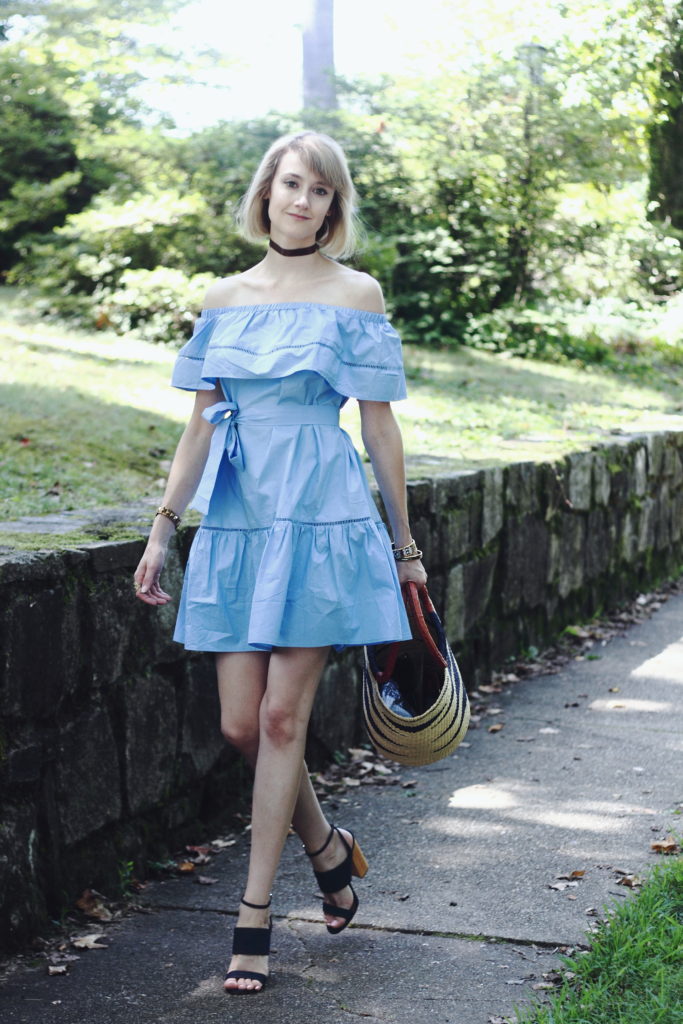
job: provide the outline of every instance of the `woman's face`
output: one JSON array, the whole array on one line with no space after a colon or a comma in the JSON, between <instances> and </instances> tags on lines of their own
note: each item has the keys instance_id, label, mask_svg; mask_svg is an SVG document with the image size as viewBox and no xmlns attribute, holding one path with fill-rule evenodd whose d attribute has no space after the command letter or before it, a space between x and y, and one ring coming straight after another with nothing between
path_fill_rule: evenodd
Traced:
<instances>
[{"instance_id":1,"label":"woman's face","mask_svg":"<svg viewBox=\"0 0 683 1024\"><path fill-rule=\"evenodd\" d=\"M334 190L311 170L296 152L288 149L281 158L272 180L269 192L266 197L269 201L268 212L271 224L270 234L276 242L282 237L291 238L301 245L306 240L314 241L316 233L324 222L334 198Z\"/></svg>"}]
</instances>

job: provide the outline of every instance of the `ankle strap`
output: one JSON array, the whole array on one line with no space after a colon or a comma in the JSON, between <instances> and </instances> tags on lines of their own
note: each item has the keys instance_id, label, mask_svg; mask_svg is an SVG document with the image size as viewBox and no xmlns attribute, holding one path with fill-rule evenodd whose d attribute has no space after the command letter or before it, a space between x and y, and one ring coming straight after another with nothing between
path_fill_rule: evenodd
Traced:
<instances>
[{"instance_id":1,"label":"ankle strap","mask_svg":"<svg viewBox=\"0 0 683 1024\"><path fill-rule=\"evenodd\" d=\"M309 853L304 845L303 849L307 856L311 858L315 857L322 853L326 849L333 837L336 830L336 825L331 825L329 833L322 847L318 850L312 853Z\"/></svg>"},{"instance_id":2,"label":"ankle strap","mask_svg":"<svg viewBox=\"0 0 683 1024\"><path fill-rule=\"evenodd\" d=\"M258 904L252 903L248 901L243 897L240 902L246 906L253 909L266 909L271 906L272 900L272 894L270 894L268 902L265 904Z\"/></svg>"}]
</instances>

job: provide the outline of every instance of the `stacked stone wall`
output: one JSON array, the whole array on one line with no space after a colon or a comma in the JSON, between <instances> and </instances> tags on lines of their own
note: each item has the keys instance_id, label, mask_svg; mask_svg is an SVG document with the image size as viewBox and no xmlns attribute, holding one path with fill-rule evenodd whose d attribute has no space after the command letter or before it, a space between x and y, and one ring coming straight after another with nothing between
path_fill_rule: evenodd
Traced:
<instances>
[{"instance_id":1,"label":"stacked stone wall","mask_svg":"<svg viewBox=\"0 0 683 1024\"><path fill-rule=\"evenodd\" d=\"M0 567L0 946L14 946L61 912L86 885L111 893L130 859L138 864L165 855L167 842L197 837L197 822L219 817L240 789L244 769L221 739L212 657L187 653L171 641L174 606L150 609L132 598L131 575L145 544L140 541L103 542L57 552L3 552ZM410 519L429 573L429 588L469 686L487 680L492 669L526 648L541 647L571 622L587 618L680 571L683 561L683 434L666 433L626 439L549 464L528 463L439 476L409 484ZM309 762L318 767L336 751L363 739L360 711L360 652L352 650L330 657L310 727ZM193 530L182 529L169 555L164 584L177 596Z\"/></svg>"}]
</instances>

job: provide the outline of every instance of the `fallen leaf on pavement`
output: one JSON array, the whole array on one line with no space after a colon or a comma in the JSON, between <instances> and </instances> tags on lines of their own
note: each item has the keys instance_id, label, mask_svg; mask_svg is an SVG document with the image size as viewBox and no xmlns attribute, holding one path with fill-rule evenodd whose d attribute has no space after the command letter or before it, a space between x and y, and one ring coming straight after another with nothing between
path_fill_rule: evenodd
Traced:
<instances>
[{"instance_id":1,"label":"fallen leaf on pavement","mask_svg":"<svg viewBox=\"0 0 683 1024\"><path fill-rule=\"evenodd\" d=\"M176 866L178 871L182 873L189 873L195 871L195 864L188 860L177 862Z\"/></svg>"},{"instance_id":2,"label":"fallen leaf on pavement","mask_svg":"<svg viewBox=\"0 0 683 1024\"><path fill-rule=\"evenodd\" d=\"M48 965L48 975L51 976L65 975L67 972L67 965Z\"/></svg>"},{"instance_id":3,"label":"fallen leaf on pavement","mask_svg":"<svg viewBox=\"0 0 683 1024\"><path fill-rule=\"evenodd\" d=\"M668 855L680 853L680 848L674 837L668 837L665 840L652 843L650 848L656 853L664 854Z\"/></svg>"},{"instance_id":4,"label":"fallen leaf on pavement","mask_svg":"<svg viewBox=\"0 0 683 1024\"><path fill-rule=\"evenodd\" d=\"M560 875L555 877L561 880L570 880L578 878L582 878L585 874L585 869L580 870L575 870L568 874Z\"/></svg>"},{"instance_id":5,"label":"fallen leaf on pavement","mask_svg":"<svg viewBox=\"0 0 683 1024\"><path fill-rule=\"evenodd\" d=\"M71 939L71 943L75 948L82 949L105 949L110 948L106 945L102 944L97 940L104 938L105 934L88 934Z\"/></svg>"},{"instance_id":6,"label":"fallen leaf on pavement","mask_svg":"<svg viewBox=\"0 0 683 1024\"><path fill-rule=\"evenodd\" d=\"M617 880L616 884L631 888L639 888L642 884L642 880L636 875L631 875L625 874Z\"/></svg>"},{"instance_id":7,"label":"fallen leaf on pavement","mask_svg":"<svg viewBox=\"0 0 683 1024\"><path fill-rule=\"evenodd\" d=\"M493 733L500 732L504 727L504 723L498 723L491 725L488 729L488 733Z\"/></svg>"},{"instance_id":8,"label":"fallen leaf on pavement","mask_svg":"<svg viewBox=\"0 0 683 1024\"><path fill-rule=\"evenodd\" d=\"M210 863L212 861L212 857L205 854L197 854L197 856L190 858L191 862L196 866L198 866Z\"/></svg>"},{"instance_id":9,"label":"fallen leaf on pavement","mask_svg":"<svg viewBox=\"0 0 683 1024\"><path fill-rule=\"evenodd\" d=\"M89 917L106 922L112 920L113 916L110 910L106 907L102 901L105 898L95 891L90 889L86 889L75 903L76 907Z\"/></svg>"},{"instance_id":10,"label":"fallen leaf on pavement","mask_svg":"<svg viewBox=\"0 0 683 1024\"><path fill-rule=\"evenodd\" d=\"M198 884L207 885L212 885L217 883L218 879L213 877L201 875L197 875L195 880Z\"/></svg>"}]
</instances>

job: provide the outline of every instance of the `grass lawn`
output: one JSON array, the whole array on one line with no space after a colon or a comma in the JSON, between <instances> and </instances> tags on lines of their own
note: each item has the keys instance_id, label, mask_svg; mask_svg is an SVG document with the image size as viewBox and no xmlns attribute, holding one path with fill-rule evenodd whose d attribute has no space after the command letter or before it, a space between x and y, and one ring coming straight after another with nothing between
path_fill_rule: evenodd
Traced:
<instances>
[{"instance_id":1,"label":"grass lawn","mask_svg":"<svg viewBox=\"0 0 683 1024\"><path fill-rule=\"evenodd\" d=\"M14 290L0 288L0 350L3 426L0 442L0 520L94 506L108 506L159 499L175 445L191 409L192 395L168 387L175 350L105 333L87 333L35 319ZM615 432L634 432L655 429L683 429L683 370L670 364L657 371L642 366L619 372L524 360L470 350L434 351L406 345L405 356L410 398L394 406L404 434L409 476L524 460L544 460L608 439ZM349 402L341 421L360 448L357 403ZM3 541L12 543L5 525Z\"/></svg>"},{"instance_id":2,"label":"grass lawn","mask_svg":"<svg viewBox=\"0 0 683 1024\"><path fill-rule=\"evenodd\" d=\"M559 991L551 997L548 1005L518 1014L518 1024L683 1024L683 861L680 857L670 863L661 865L652 874L639 895L618 906L600 926L589 951L565 962L570 975L565 978Z\"/></svg>"}]
</instances>

